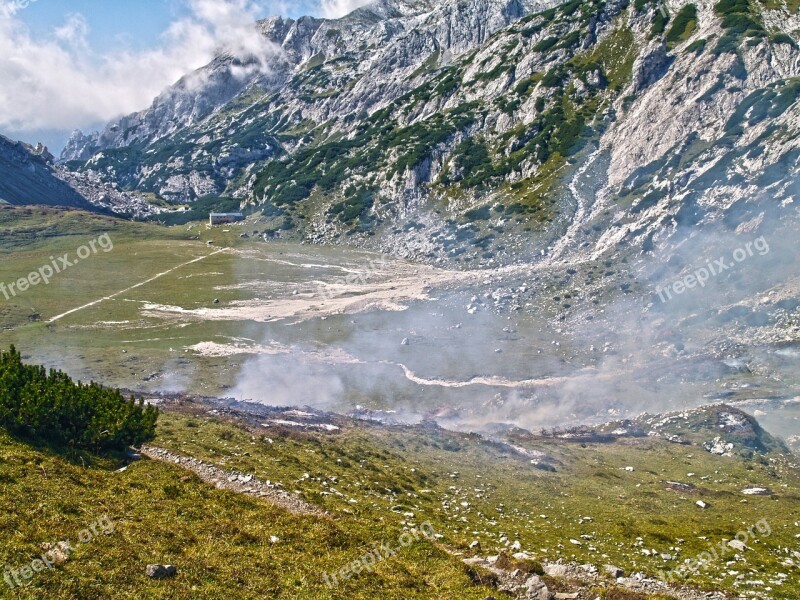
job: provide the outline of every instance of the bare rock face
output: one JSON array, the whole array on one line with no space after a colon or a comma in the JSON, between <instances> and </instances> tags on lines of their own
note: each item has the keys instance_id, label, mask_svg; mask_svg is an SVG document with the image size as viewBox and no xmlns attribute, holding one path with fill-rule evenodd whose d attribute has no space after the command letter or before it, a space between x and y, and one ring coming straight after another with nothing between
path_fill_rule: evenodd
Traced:
<instances>
[{"instance_id":1,"label":"bare rock face","mask_svg":"<svg viewBox=\"0 0 800 600\"><path fill-rule=\"evenodd\" d=\"M639 56L634 63L633 70L633 77L632 92L638 93L653 84L664 76L675 58L668 54L666 46L663 41L653 41Z\"/></svg>"},{"instance_id":2,"label":"bare rock face","mask_svg":"<svg viewBox=\"0 0 800 600\"><path fill-rule=\"evenodd\" d=\"M83 161L87 160L99 150L96 137L84 135L80 130L75 130L68 141L62 153L62 157L71 160L76 160Z\"/></svg>"},{"instance_id":3,"label":"bare rock face","mask_svg":"<svg viewBox=\"0 0 800 600\"><path fill-rule=\"evenodd\" d=\"M611 565L606 565L602 568L607 574L614 578L622 577L625 575L624 570L618 567Z\"/></svg>"}]
</instances>

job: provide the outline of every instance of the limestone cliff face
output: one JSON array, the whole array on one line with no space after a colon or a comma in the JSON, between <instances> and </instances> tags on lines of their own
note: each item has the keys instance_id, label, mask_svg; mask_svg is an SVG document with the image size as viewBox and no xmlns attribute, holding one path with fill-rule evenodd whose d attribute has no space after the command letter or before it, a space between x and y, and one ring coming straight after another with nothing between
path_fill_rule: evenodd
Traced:
<instances>
[{"instance_id":1,"label":"limestone cliff face","mask_svg":"<svg viewBox=\"0 0 800 600\"><path fill-rule=\"evenodd\" d=\"M271 48L267 70L224 55L161 95L148 110L117 121L94 135L76 134L63 156L69 167L129 189L152 192L179 203L213 193L235 197L263 208L276 230L317 242L346 242L433 260L497 262L602 255L621 243L646 247L664 241L681 228L720 220L733 207L764 202L793 215L800 146L800 54L797 37L800 19L790 8L767 8L757 0L735 3L634 0L535 2L519 0L382 0L338 20L272 18L256 24Z\"/></svg>"}]
</instances>

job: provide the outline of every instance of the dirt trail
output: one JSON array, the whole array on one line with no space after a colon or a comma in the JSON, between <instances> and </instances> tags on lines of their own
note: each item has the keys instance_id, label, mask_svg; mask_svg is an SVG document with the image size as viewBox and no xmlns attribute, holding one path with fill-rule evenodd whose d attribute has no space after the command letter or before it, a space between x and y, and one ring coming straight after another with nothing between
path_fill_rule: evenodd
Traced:
<instances>
[{"instance_id":1,"label":"dirt trail","mask_svg":"<svg viewBox=\"0 0 800 600\"><path fill-rule=\"evenodd\" d=\"M52 323L66 316L96 305L104 301L112 299L120 295L147 284L158 279L163 276L173 272L181 268L206 259L228 249L223 248L209 254L178 265L166 271L159 273L152 277L146 280L112 294L52 317L48 322Z\"/></svg>"},{"instance_id":2,"label":"dirt trail","mask_svg":"<svg viewBox=\"0 0 800 600\"><path fill-rule=\"evenodd\" d=\"M231 471L226 471L213 465L194 458L177 454L165 449L152 446L143 446L140 451L144 455L152 459L174 464L191 471L198 475L202 480L219 488L266 499L294 514L301 515L330 516L326 512L304 501L296 495L281 489L275 485L255 478L251 475L246 475Z\"/></svg>"}]
</instances>

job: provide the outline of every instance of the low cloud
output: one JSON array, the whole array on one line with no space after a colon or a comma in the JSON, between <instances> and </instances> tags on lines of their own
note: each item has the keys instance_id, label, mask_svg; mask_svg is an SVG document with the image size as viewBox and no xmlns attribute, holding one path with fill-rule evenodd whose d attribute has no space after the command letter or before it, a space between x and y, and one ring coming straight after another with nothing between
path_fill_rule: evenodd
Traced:
<instances>
[{"instance_id":1,"label":"low cloud","mask_svg":"<svg viewBox=\"0 0 800 600\"><path fill-rule=\"evenodd\" d=\"M186 74L207 64L221 49L260 69L267 70L278 49L255 30L254 23L260 16L261 4L252 0L188 0L189 14L171 24L155 48L142 51L121 50L102 55L93 52L89 43L89 25L81 14L73 14L46 39L37 39L19 17L19 4L0 0L0 78L4 83L0 90L0 129L23 132L48 129L65 130L88 127L147 107L158 94Z\"/></svg>"}]
</instances>

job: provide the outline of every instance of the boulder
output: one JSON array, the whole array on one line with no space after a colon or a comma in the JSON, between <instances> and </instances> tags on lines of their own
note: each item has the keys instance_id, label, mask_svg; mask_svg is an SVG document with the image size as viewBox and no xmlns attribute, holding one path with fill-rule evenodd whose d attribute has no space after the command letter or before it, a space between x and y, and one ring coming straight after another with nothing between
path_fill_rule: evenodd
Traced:
<instances>
[{"instance_id":1,"label":"boulder","mask_svg":"<svg viewBox=\"0 0 800 600\"><path fill-rule=\"evenodd\" d=\"M533 575L526 580L525 585L526 590L525 593L524 598L531 600L551 600L553 596L549 591L546 585L539 576Z\"/></svg>"},{"instance_id":2,"label":"boulder","mask_svg":"<svg viewBox=\"0 0 800 600\"><path fill-rule=\"evenodd\" d=\"M743 552L749 549L742 541L736 540L731 540L727 542L728 546L738 551Z\"/></svg>"},{"instance_id":3,"label":"boulder","mask_svg":"<svg viewBox=\"0 0 800 600\"><path fill-rule=\"evenodd\" d=\"M149 564L146 568L146 575L153 579L164 579L174 577L177 573L177 568L172 565Z\"/></svg>"},{"instance_id":4,"label":"boulder","mask_svg":"<svg viewBox=\"0 0 800 600\"><path fill-rule=\"evenodd\" d=\"M602 568L606 573L615 578L624 577L624 570L620 568L613 565L606 565Z\"/></svg>"}]
</instances>

